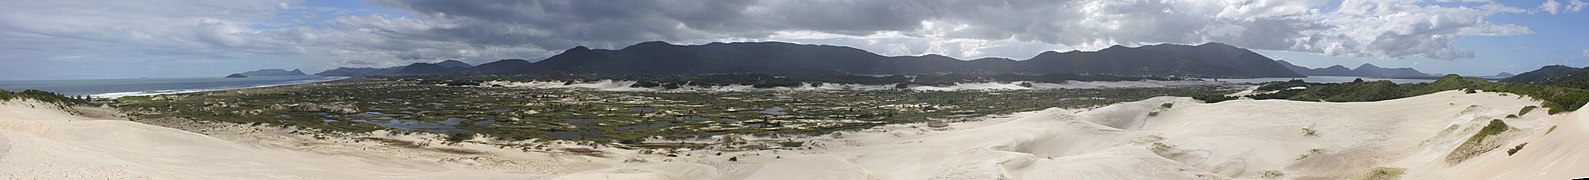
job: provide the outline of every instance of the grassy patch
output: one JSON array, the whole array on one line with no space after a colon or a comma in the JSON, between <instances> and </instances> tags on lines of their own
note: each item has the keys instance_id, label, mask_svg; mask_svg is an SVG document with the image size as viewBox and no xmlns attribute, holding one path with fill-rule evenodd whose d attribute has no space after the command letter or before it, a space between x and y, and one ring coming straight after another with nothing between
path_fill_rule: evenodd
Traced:
<instances>
[{"instance_id":1,"label":"grassy patch","mask_svg":"<svg viewBox=\"0 0 1589 180\"><path fill-rule=\"evenodd\" d=\"M1496 135L1509 129L1509 126L1502 121L1497 119L1493 119L1477 133L1475 134L1466 141L1470 142L1481 141L1485 138L1489 136Z\"/></svg>"},{"instance_id":2,"label":"grassy patch","mask_svg":"<svg viewBox=\"0 0 1589 180\"><path fill-rule=\"evenodd\" d=\"M459 134L454 134L448 135L446 140L447 142L456 143L462 142L473 138L477 136L477 134L475 133L457 133Z\"/></svg>"},{"instance_id":3,"label":"grassy patch","mask_svg":"<svg viewBox=\"0 0 1589 180\"><path fill-rule=\"evenodd\" d=\"M1552 132L1559 126L1556 125L1554 125L1549 128L1548 128L1546 133L1544 134L1548 134Z\"/></svg>"},{"instance_id":4,"label":"grassy patch","mask_svg":"<svg viewBox=\"0 0 1589 180\"><path fill-rule=\"evenodd\" d=\"M1522 108L1517 115L1521 116L1525 115L1535 109L1540 108L1537 106L1526 106Z\"/></svg>"},{"instance_id":5,"label":"grassy patch","mask_svg":"<svg viewBox=\"0 0 1589 180\"><path fill-rule=\"evenodd\" d=\"M1262 172L1260 176L1260 177L1266 179L1276 179L1284 177L1285 175L1282 171L1276 170L1267 170Z\"/></svg>"},{"instance_id":6,"label":"grassy patch","mask_svg":"<svg viewBox=\"0 0 1589 180\"><path fill-rule=\"evenodd\" d=\"M1487 137L1497 135L1511 128L1499 119L1494 119L1476 133L1470 137L1455 149L1451 153L1447 155L1446 159L1449 163L1454 164L1459 163L1477 155L1485 153L1496 148L1501 145L1493 142L1484 142Z\"/></svg>"},{"instance_id":7,"label":"grassy patch","mask_svg":"<svg viewBox=\"0 0 1589 180\"><path fill-rule=\"evenodd\" d=\"M1357 179L1368 180L1392 180L1399 179L1405 172L1405 168L1376 167L1368 172Z\"/></svg>"},{"instance_id":8,"label":"grassy patch","mask_svg":"<svg viewBox=\"0 0 1589 180\"><path fill-rule=\"evenodd\" d=\"M248 124L263 123L342 132L366 132L385 129L400 132L426 132L440 134L475 133L505 140L556 139L606 142L614 139L631 145L644 138L659 136L670 139L684 139L723 134L769 135L824 134L829 132L862 129L885 124L922 122L931 120L954 121L991 115L1040 110L1049 107L1075 108L1094 107L1161 96L1190 96L1204 94L1226 94L1233 90L1212 86L1160 88L1005 90L975 91L914 91L898 90L834 91L756 91L734 92L699 91L603 91L583 89L551 89L457 86L445 85L490 80L527 82L538 77L447 77L426 77L424 81L360 78L331 82L260 88L163 95L121 97L111 104L136 119L175 118Z\"/></svg>"},{"instance_id":9,"label":"grassy patch","mask_svg":"<svg viewBox=\"0 0 1589 180\"><path fill-rule=\"evenodd\" d=\"M783 142L779 142L778 144L782 147L792 147L790 148L797 147L802 147L804 143L803 142L795 141L785 141Z\"/></svg>"}]
</instances>

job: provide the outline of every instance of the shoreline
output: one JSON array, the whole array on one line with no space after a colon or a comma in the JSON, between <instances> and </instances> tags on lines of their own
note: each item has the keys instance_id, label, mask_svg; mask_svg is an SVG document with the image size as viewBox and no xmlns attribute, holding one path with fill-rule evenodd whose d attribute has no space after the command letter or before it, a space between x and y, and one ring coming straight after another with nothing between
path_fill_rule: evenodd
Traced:
<instances>
[{"instance_id":1,"label":"shoreline","mask_svg":"<svg viewBox=\"0 0 1589 180\"><path fill-rule=\"evenodd\" d=\"M157 95L174 94L232 90L271 87L293 85L326 82L349 79L352 78L345 76L321 76L321 78L315 79L300 80L271 84L247 86L225 86L204 88L186 89L145 90L140 91L117 92L90 94L89 96L100 98L109 98L111 99L128 96L144 96Z\"/></svg>"}]
</instances>

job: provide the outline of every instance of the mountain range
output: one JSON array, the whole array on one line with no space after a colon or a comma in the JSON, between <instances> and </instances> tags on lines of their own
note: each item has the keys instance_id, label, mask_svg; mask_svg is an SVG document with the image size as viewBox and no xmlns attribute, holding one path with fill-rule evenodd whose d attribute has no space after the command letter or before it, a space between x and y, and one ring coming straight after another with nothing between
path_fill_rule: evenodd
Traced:
<instances>
[{"instance_id":1,"label":"mountain range","mask_svg":"<svg viewBox=\"0 0 1589 180\"><path fill-rule=\"evenodd\" d=\"M1312 76L1344 76L1367 77L1390 78L1429 78L1438 76L1421 72L1412 68L1382 68L1369 63L1362 64L1356 68L1348 68L1342 65L1338 65L1321 68L1312 69L1295 65L1283 60L1276 61L1290 70L1303 75Z\"/></svg>"},{"instance_id":2,"label":"mountain range","mask_svg":"<svg viewBox=\"0 0 1589 180\"><path fill-rule=\"evenodd\" d=\"M1582 84L1589 85L1589 70L1581 68L1577 68L1560 65L1543 66L1539 69L1523 73L1510 77L1498 80L1502 82L1541 84L1547 85L1570 84Z\"/></svg>"},{"instance_id":3,"label":"mountain range","mask_svg":"<svg viewBox=\"0 0 1589 180\"><path fill-rule=\"evenodd\" d=\"M239 73L235 73L240 75L249 76L303 76L307 75L300 70L296 69L289 71L282 69L262 69L258 70Z\"/></svg>"},{"instance_id":4,"label":"mountain range","mask_svg":"<svg viewBox=\"0 0 1589 180\"><path fill-rule=\"evenodd\" d=\"M453 74L475 66L456 60L446 60L438 63L415 63L403 66L383 68L353 68L343 67L317 73L314 75L327 76L351 76L374 75L428 75Z\"/></svg>"},{"instance_id":5,"label":"mountain range","mask_svg":"<svg viewBox=\"0 0 1589 180\"><path fill-rule=\"evenodd\" d=\"M614 50L575 47L535 63L520 59L509 59L473 66L451 60L433 64L421 63L389 68L339 68L316 74L331 76L378 75L487 74L764 74L785 75L982 73L999 74L1099 74L1133 76L1240 77L1304 77L1271 59L1248 50L1218 43L1210 43L1199 45L1152 45L1137 47L1114 46L1097 51L1044 52L1025 60L994 58L963 60L939 55L905 56L885 56L850 47L769 42L712 43L701 45L676 45L663 42L645 42Z\"/></svg>"}]
</instances>

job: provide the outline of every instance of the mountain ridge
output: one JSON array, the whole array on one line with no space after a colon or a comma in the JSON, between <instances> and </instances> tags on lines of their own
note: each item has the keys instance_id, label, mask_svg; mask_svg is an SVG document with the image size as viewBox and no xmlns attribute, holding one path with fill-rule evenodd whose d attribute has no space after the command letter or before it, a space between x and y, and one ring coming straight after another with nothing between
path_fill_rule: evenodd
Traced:
<instances>
[{"instance_id":1,"label":"mountain ridge","mask_svg":"<svg viewBox=\"0 0 1589 180\"><path fill-rule=\"evenodd\" d=\"M1412 68L1385 68L1369 63L1360 64L1357 68L1348 68L1342 65L1335 65L1323 68L1309 68L1295 65L1283 60L1277 60L1278 63L1297 73L1310 76L1344 76L1365 77L1388 78L1429 78L1438 76L1428 74Z\"/></svg>"},{"instance_id":2,"label":"mountain ridge","mask_svg":"<svg viewBox=\"0 0 1589 180\"><path fill-rule=\"evenodd\" d=\"M373 75L428 75L451 74L456 73L476 66L456 60L445 60L437 63L413 63L408 65L402 66L383 68L379 68L367 67L359 68L341 67L316 73L315 75L326 76L350 76Z\"/></svg>"},{"instance_id":3,"label":"mountain ridge","mask_svg":"<svg viewBox=\"0 0 1589 180\"><path fill-rule=\"evenodd\" d=\"M576 46L542 60L533 62L521 59L505 59L455 71L427 70L422 73L386 70L366 72L362 75L431 74L628 74L766 74L789 75L814 74L921 74L944 73L1037 74L1060 74L1065 73L1140 76L1236 77L1302 77L1302 75L1287 69L1273 60L1249 50L1218 43L1207 43L1195 46L1166 44L1135 47L1115 46L1097 51L1044 52L1024 60L1001 58L984 58L965 60L934 54L915 56L885 56L846 46L800 44L781 42L719 42L697 45L677 45L659 41L650 41L636 44L617 49L593 49L583 46ZM341 74L345 71L368 71L368 69L341 68L320 73L324 75ZM400 69L434 69L423 63L415 63Z\"/></svg>"},{"instance_id":4,"label":"mountain ridge","mask_svg":"<svg viewBox=\"0 0 1589 180\"><path fill-rule=\"evenodd\" d=\"M249 76L303 76L308 75L299 70L300 69L295 69L291 71L288 71L284 69L262 69L258 70L239 73L235 73L240 75Z\"/></svg>"}]
</instances>

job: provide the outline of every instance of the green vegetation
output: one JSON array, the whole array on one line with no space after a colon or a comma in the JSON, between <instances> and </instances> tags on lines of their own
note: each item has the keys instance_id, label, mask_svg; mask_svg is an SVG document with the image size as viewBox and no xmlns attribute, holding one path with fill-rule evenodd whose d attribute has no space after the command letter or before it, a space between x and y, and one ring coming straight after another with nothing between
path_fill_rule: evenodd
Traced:
<instances>
[{"instance_id":1,"label":"green vegetation","mask_svg":"<svg viewBox=\"0 0 1589 180\"><path fill-rule=\"evenodd\" d=\"M1547 134L1548 134L1554 131L1558 126L1556 125L1552 125L1551 127L1546 130L1548 131L1544 133Z\"/></svg>"},{"instance_id":2,"label":"green vegetation","mask_svg":"<svg viewBox=\"0 0 1589 180\"><path fill-rule=\"evenodd\" d=\"M1510 149L1507 152L1509 156L1514 154L1523 148L1527 143L1522 143Z\"/></svg>"},{"instance_id":3,"label":"green vegetation","mask_svg":"<svg viewBox=\"0 0 1589 180\"><path fill-rule=\"evenodd\" d=\"M1254 99L1282 99L1304 101L1351 102L1377 101L1402 98L1451 90L1480 90L1488 92L1504 92L1525 95L1546 101L1543 104L1551 114L1576 110L1589 101L1589 91L1573 88L1525 84L1491 82L1479 79L1465 78L1454 75L1448 75L1430 83L1420 83L1398 84L1387 81L1336 83L1306 83L1299 80L1266 83L1257 89L1262 90L1278 91L1273 93L1245 96ZM1198 99L1206 101L1233 98L1235 97L1202 97ZM1524 114L1532 108L1525 108Z\"/></svg>"},{"instance_id":4,"label":"green vegetation","mask_svg":"<svg viewBox=\"0 0 1589 180\"><path fill-rule=\"evenodd\" d=\"M1538 108L1538 106L1526 106L1522 108L1517 115L1520 116L1521 116L1525 115L1533 110Z\"/></svg>"},{"instance_id":5,"label":"green vegetation","mask_svg":"<svg viewBox=\"0 0 1589 180\"><path fill-rule=\"evenodd\" d=\"M466 141L470 139L472 139L478 135L474 133L456 133L458 134L454 134L448 135L446 140L447 142L456 143Z\"/></svg>"},{"instance_id":6,"label":"green vegetation","mask_svg":"<svg viewBox=\"0 0 1589 180\"><path fill-rule=\"evenodd\" d=\"M805 144L803 142L793 141L786 141L782 142L777 143L782 147L801 147Z\"/></svg>"},{"instance_id":7,"label":"green vegetation","mask_svg":"<svg viewBox=\"0 0 1589 180\"><path fill-rule=\"evenodd\" d=\"M1498 119L1493 119L1477 133L1468 139L1468 142L1474 142L1481 141L1485 138L1492 135L1496 135L1509 129L1509 126L1502 121Z\"/></svg>"},{"instance_id":8,"label":"green vegetation","mask_svg":"<svg viewBox=\"0 0 1589 180\"><path fill-rule=\"evenodd\" d=\"M1282 171L1278 170L1266 170L1261 172L1260 178L1267 179L1278 179L1284 177L1285 175Z\"/></svg>"},{"instance_id":9,"label":"green vegetation","mask_svg":"<svg viewBox=\"0 0 1589 180\"><path fill-rule=\"evenodd\" d=\"M768 135L779 134L824 134L835 131L861 129L885 124L923 122L931 120L951 121L977 118L990 115L1039 110L1052 107L1087 108L1160 96L1187 96L1229 93L1230 89L1214 86L1188 86L1163 88L1071 89L964 91L920 91L898 90L832 91L607 91L588 89L546 89L476 86L481 77L428 77L421 79L356 78L342 81L288 86L166 95L116 98L114 105L130 115L133 120L180 119L313 128L324 131L365 132L377 130L416 131L443 134L475 133L508 140L559 139L638 143L648 137L687 138L726 134Z\"/></svg>"},{"instance_id":10,"label":"green vegetation","mask_svg":"<svg viewBox=\"0 0 1589 180\"><path fill-rule=\"evenodd\" d=\"M1232 96L1228 96L1216 94L1206 94L1202 95L1195 95L1191 98L1202 101L1206 103L1214 103L1237 99L1239 97Z\"/></svg>"},{"instance_id":11,"label":"green vegetation","mask_svg":"<svg viewBox=\"0 0 1589 180\"><path fill-rule=\"evenodd\" d=\"M1493 119L1486 125L1476 133L1470 137L1452 151L1446 158L1449 163L1455 164L1466 160L1471 157L1488 152L1501 145L1494 142L1486 142L1485 139L1491 136L1497 135L1511 128L1508 125L1499 119Z\"/></svg>"},{"instance_id":12,"label":"green vegetation","mask_svg":"<svg viewBox=\"0 0 1589 180\"><path fill-rule=\"evenodd\" d=\"M1398 179L1405 173L1405 169L1403 168L1376 167L1372 169L1367 173L1363 175L1360 179L1365 180L1393 180Z\"/></svg>"},{"instance_id":13,"label":"green vegetation","mask_svg":"<svg viewBox=\"0 0 1589 180\"><path fill-rule=\"evenodd\" d=\"M71 105L88 104L87 98L77 97L69 97L62 94L39 90L29 89L19 92L15 92L3 90L0 90L0 101L10 100L16 98L23 98L36 100L44 102L64 104L65 105Z\"/></svg>"}]
</instances>

